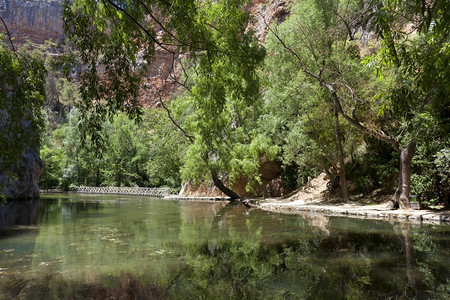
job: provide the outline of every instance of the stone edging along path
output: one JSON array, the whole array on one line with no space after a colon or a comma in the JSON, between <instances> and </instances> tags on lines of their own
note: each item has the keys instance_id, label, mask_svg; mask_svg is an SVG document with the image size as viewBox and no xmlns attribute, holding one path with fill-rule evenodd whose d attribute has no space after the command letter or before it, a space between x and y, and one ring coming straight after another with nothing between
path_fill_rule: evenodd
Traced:
<instances>
[{"instance_id":1,"label":"stone edging along path","mask_svg":"<svg viewBox=\"0 0 450 300\"><path fill-rule=\"evenodd\" d=\"M416 222L450 224L450 210L445 210L438 211L434 210L389 210L385 208L387 204L377 205L370 205L362 206L347 204L334 206L332 205L320 204L320 202L310 203L302 201L283 202L279 202L275 199L267 199L262 201L254 201L258 204L250 204L254 208L258 208L267 211L291 214L314 213L329 216L337 216L357 218L393 220L402 221L411 221ZM184 197L172 195L164 198L175 200L185 200L213 202L218 201L228 201L228 198L218 197Z\"/></svg>"},{"instance_id":2,"label":"stone edging along path","mask_svg":"<svg viewBox=\"0 0 450 300\"><path fill-rule=\"evenodd\" d=\"M439 211L429 210L389 210L385 208L385 205L367 206L354 206L348 205L336 206L302 203L298 203L294 202L281 203L269 202L261 203L257 205L260 209L268 211L293 214L308 213L317 213L328 216L343 216L356 218L377 219L388 219L402 221L408 221L406 220L417 222L450 224L450 210L444 210Z\"/></svg>"}]
</instances>

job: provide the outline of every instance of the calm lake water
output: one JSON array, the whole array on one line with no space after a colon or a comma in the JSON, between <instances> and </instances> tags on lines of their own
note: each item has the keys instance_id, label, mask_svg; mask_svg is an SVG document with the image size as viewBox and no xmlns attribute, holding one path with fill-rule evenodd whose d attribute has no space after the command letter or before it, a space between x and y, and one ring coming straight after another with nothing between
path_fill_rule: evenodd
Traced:
<instances>
[{"instance_id":1,"label":"calm lake water","mask_svg":"<svg viewBox=\"0 0 450 300\"><path fill-rule=\"evenodd\" d=\"M296 216L271 213L234 204L163 200L136 197L78 195L47 195L36 201L25 202L23 206L0 210L1 224L16 223L0 230L0 299L236 299L450 299L450 226L373 221L313 215Z\"/></svg>"}]
</instances>

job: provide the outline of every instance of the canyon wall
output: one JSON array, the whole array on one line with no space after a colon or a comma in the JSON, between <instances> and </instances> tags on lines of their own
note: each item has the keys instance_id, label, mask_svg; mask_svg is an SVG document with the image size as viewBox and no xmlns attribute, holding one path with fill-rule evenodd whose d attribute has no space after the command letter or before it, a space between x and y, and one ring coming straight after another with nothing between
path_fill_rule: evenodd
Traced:
<instances>
[{"instance_id":1,"label":"canyon wall","mask_svg":"<svg viewBox=\"0 0 450 300\"><path fill-rule=\"evenodd\" d=\"M62 0L0 0L0 15L5 22L16 46L19 46L27 41L31 41L38 44L43 44L47 39L60 40L64 38L62 15ZM156 55L153 62L149 67L146 80L144 82L139 97L141 104L145 107L158 107L160 99L165 100L178 89L178 85L174 82L167 78L168 71L172 70L173 58L171 54L157 47L156 50ZM254 23L249 25L248 28L254 30L256 35L261 43L264 43L265 38L268 31L268 24L280 23L289 15L288 0L254 0L245 7L247 11L251 12L254 17ZM5 33L4 25L0 23L0 32Z\"/></svg>"},{"instance_id":2,"label":"canyon wall","mask_svg":"<svg viewBox=\"0 0 450 300\"><path fill-rule=\"evenodd\" d=\"M61 4L62 0L0 0L0 15L6 23L15 43L20 44L30 40L36 43L43 43L48 39L58 40L63 38L63 23L61 15L62 9ZM5 32L4 24L0 24L0 32Z\"/></svg>"}]
</instances>

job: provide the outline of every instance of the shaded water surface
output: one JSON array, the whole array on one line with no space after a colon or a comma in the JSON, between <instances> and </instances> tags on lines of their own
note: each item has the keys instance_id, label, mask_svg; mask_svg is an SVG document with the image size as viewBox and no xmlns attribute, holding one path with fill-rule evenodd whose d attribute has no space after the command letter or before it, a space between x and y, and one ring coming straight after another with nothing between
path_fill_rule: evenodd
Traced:
<instances>
[{"instance_id":1,"label":"shaded water surface","mask_svg":"<svg viewBox=\"0 0 450 300\"><path fill-rule=\"evenodd\" d=\"M0 230L0 299L228 299L450 299L450 226L375 221L307 215L301 216L283 215L256 210L248 210L245 206L222 203L186 202L134 197L76 195L54 195L42 197L39 203L25 204L26 208L1 208L2 219L15 220ZM21 218L10 214L30 210L32 214Z\"/></svg>"}]
</instances>

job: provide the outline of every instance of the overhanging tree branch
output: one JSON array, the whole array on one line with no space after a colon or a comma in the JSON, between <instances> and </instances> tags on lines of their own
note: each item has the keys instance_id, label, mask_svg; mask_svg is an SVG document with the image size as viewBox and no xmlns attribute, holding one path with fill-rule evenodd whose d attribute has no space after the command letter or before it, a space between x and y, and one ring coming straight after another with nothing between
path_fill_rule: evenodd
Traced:
<instances>
[{"instance_id":1,"label":"overhanging tree branch","mask_svg":"<svg viewBox=\"0 0 450 300\"><path fill-rule=\"evenodd\" d=\"M158 94L160 100L159 104L160 103L167 113L169 118L174 125L182 132L184 136L188 138L191 143L194 144L194 136L187 133L173 118L170 111L165 105L163 99L162 101L161 91L159 91Z\"/></svg>"},{"instance_id":2,"label":"overhanging tree branch","mask_svg":"<svg viewBox=\"0 0 450 300\"><path fill-rule=\"evenodd\" d=\"M166 47L166 45L158 41L156 37L155 37L137 20L126 10L121 7L115 3L111 0L106 0L107 2L117 10L123 13L137 26L155 43L163 49L171 53L175 53L176 52Z\"/></svg>"},{"instance_id":3,"label":"overhanging tree branch","mask_svg":"<svg viewBox=\"0 0 450 300\"><path fill-rule=\"evenodd\" d=\"M265 22L269 29L275 36L285 50L292 54L300 63L302 67L303 72L313 78L317 80L320 85L325 88L330 92L333 103L336 108L338 113L342 115L345 119L357 129L363 133L368 134L378 139L382 140L391 144L397 149L400 147L399 142L392 136L388 135L381 131L377 131L369 128L360 123L353 111L353 116L348 115L344 110L341 104L340 99L336 91L333 86L325 81L322 77L323 68L320 69L318 74L315 74L308 70L305 65L303 60L298 53L295 52L292 48L288 46L275 30L274 30Z\"/></svg>"},{"instance_id":4,"label":"overhanging tree branch","mask_svg":"<svg viewBox=\"0 0 450 300\"><path fill-rule=\"evenodd\" d=\"M6 24L6 23L2 17L0 15L0 20L1 20L5 28L9 41L11 45L12 50L17 57L17 53L13 43L12 38L10 34L10 32Z\"/></svg>"}]
</instances>

